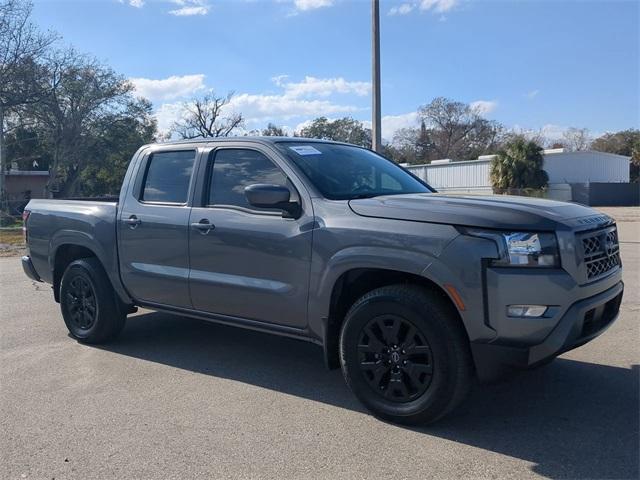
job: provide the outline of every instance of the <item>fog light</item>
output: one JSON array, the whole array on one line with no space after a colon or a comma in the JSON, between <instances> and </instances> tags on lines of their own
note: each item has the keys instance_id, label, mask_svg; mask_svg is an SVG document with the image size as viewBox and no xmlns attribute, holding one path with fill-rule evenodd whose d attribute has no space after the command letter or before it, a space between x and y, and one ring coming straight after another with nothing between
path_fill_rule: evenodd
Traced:
<instances>
[{"instance_id":1,"label":"fog light","mask_svg":"<svg viewBox=\"0 0 640 480\"><path fill-rule=\"evenodd\" d=\"M507 315L510 317L518 317L535 318L540 317L544 315L548 308L547 306L541 305L508 305L507 308Z\"/></svg>"}]
</instances>

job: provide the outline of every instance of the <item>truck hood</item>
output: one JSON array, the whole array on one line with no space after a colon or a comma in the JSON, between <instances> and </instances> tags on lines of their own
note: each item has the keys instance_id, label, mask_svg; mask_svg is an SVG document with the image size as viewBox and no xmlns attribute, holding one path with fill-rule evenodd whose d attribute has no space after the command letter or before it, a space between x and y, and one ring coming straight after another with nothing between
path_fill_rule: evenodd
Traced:
<instances>
[{"instance_id":1,"label":"truck hood","mask_svg":"<svg viewBox=\"0 0 640 480\"><path fill-rule=\"evenodd\" d=\"M588 207L576 204L527 197L509 196L487 196L428 193L416 194L382 196L366 199L356 199L349 202L351 209L358 215L369 217L446 224L496 229L512 229L542 231L548 231L560 228L574 228L585 224L587 228L593 228L594 224L611 223L610 218ZM591 217L590 221L584 221L585 217Z\"/></svg>"}]
</instances>

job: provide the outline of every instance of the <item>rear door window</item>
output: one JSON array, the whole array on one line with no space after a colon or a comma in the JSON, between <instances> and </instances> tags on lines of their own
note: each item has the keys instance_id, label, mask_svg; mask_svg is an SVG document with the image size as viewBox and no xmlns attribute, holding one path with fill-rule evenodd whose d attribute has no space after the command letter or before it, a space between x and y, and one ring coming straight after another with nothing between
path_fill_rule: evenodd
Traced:
<instances>
[{"instance_id":1,"label":"rear door window","mask_svg":"<svg viewBox=\"0 0 640 480\"><path fill-rule=\"evenodd\" d=\"M187 203L190 180L196 155L195 150L185 151L161 152L152 154L148 162L145 178L142 191L141 200L145 202L177 204Z\"/></svg>"}]
</instances>

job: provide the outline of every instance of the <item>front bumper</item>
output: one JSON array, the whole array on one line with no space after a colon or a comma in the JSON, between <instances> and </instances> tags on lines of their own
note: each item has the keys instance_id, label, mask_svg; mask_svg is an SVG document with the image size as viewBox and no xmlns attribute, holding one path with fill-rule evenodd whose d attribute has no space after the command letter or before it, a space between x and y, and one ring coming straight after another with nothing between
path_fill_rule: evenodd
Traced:
<instances>
[{"instance_id":1,"label":"front bumper","mask_svg":"<svg viewBox=\"0 0 640 480\"><path fill-rule=\"evenodd\" d=\"M22 266L25 274L31 279L38 282L43 282L34 267L30 257L28 256L22 256L21 259Z\"/></svg>"},{"instance_id":2,"label":"front bumper","mask_svg":"<svg viewBox=\"0 0 640 480\"><path fill-rule=\"evenodd\" d=\"M491 343L472 343L471 346L478 376L481 381L489 381L500 377L509 370L534 366L563 353L586 343L601 334L615 321L618 316L624 288L623 282L621 280L613 286L602 292L574 303L570 306L550 333L540 342L534 345L515 345L508 343L495 342Z\"/></svg>"}]
</instances>

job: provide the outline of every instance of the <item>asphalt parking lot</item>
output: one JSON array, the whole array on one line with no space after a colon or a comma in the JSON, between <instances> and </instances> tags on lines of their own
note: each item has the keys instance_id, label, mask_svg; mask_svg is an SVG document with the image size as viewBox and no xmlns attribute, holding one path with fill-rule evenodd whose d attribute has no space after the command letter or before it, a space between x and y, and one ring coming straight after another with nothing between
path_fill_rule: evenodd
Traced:
<instances>
[{"instance_id":1,"label":"asphalt parking lot","mask_svg":"<svg viewBox=\"0 0 640 480\"><path fill-rule=\"evenodd\" d=\"M505 383L475 387L470 399L453 415L429 428L406 428L381 422L365 412L346 387L339 371L325 370L320 349L310 344L143 310L131 318L118 342L102 347L80 345L69 337L48 285L31 283L22 273L17 257L0 259L0 479L178 478L522 478L543 476L557 478L639 478L640 248L637 219L634 214L620 224L626 291L620 318L605 334L589 344L564 355L547 367L522 373Z\"/></svg>"}]
</instances>

